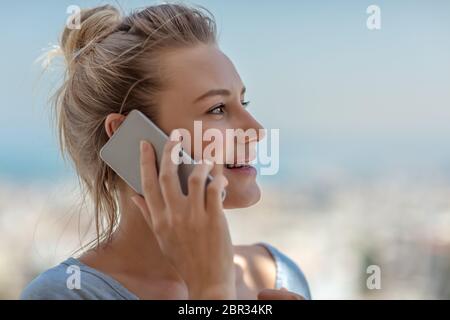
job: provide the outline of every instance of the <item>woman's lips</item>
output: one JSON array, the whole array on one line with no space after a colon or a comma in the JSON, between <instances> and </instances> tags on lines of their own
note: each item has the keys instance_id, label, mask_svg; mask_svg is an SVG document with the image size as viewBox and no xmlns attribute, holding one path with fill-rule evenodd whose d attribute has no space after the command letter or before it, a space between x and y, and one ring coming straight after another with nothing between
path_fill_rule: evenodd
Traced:
<instances>
[{"instance_id":1,"label":"woman's lips","mask_svg":"<svg viewBox=\"0 0 450 320\"><path fill-rule=\"evenodd\" d=\"M240 165L232 167L229 165L225 165L225 168L230 172L243 174L252 175L256 175L256 168L250 165Z\"/></svg>"}]
</instances>

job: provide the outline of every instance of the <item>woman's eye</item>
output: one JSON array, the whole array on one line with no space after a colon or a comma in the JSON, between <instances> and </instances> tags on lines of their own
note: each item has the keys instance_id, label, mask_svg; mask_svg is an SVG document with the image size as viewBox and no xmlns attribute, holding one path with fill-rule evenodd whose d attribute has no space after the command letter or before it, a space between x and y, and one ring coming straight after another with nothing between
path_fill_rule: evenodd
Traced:
<instances>
[{"instance_id":1,"label":"woman's eye","mask_svg":"<svg viewBox=\"0 0 450 320\"><path fill-rule=\"evenodd\" d=\"M208 113L213 114L223 114L224 112L225 105L221 104L219 105L214 107L208 111Z\"/></svg>"},{"instance_id":2,"label":"woman's eye","mask_svg":"<svg viewBox=\"0 0 450 320\"><path fill-rule=\"evenodd\" d=\"M223 114L224 112L225 106L224 104L220 104L212 108L207 112L210 114ZM250 104L250 101L241 101L242 106L245 108Z\"/></svg>"},{"instance_id":3,"label":"woman's eye","mask_svg":"<svg viewBox=\"0 0 450 320\"><path fill-rule=\"evenodd\" d=\"M250 101L242 101L241 103L244 108L248 107L248 106L250 103Z\"/></svg>"}]
</instances>

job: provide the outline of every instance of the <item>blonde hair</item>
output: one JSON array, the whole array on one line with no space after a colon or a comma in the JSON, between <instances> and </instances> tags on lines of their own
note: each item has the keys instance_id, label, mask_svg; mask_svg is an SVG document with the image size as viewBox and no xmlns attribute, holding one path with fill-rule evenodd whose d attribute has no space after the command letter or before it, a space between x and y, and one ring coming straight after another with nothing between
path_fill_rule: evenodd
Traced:
<instances>
[{"instance_id":1,"label":"blonde hair","mask_svg":"<svg viewBox=\"0 0 450 320\"><path fill-rule=\"evenodd\" d=\"M162 4L147 7L124 16L113 6L107 5L81 11L81 29L65 28L61 37L60 46L65 62L66 70L63 84L56 92L54 99L54 108L60 147L64 160L69 156L75 167L81 187L93 200L94 206L97 247L103 240L110 240L120 216L118 202L118 176L99 158L99 150L109 140L105 128L105 119L111 113L127 114L131 109L139 109L157 123L157 108L158 94L165 86L161 60L165 51L202 44L216 44L216 26L213 15L202 7L191 7L181 4Z\"/></svg>"}]
</instances>

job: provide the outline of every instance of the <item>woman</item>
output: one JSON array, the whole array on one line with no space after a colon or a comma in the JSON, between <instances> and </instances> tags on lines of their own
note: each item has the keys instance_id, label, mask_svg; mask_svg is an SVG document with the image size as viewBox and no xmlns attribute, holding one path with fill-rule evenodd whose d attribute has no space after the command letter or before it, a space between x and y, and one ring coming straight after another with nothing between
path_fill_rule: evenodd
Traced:
<instances>
[{"instance_id":1,"label":"woman","mask_svg":"<svg viewBox=\"0 0 450 320\"><path fill-rule=\"evenodd\" d=\"M139 109L168 134L180 127L193 133L194 121L201 121L203 130L214 128L223 132L227 129L262 129L260 125L245 109L245 88L231 61L220 50L216 41L216 27L213 17L207 10L176 4L149 6L124 18L115 7L109 5L82 11L80 29L65 29L61 38L61 47L67 66L66 78L56 97L55 103L62 151L69 154L80 178L95 203L97 245L77 258L70 258L34 279L22 292L21 299L289 299L310 298L307 282L297 265L286 255L267 243L237 246L232 245L223 209L250 207L260 199L260 190L256 182L255 170L248 165L249 159L225 159L226 165L205 161L196 166L189 179L189 195L181 194L175 166L169 155L178 142L170 141L166 146L159 173L155 165L155 153L150 143L141 142L141 177L144 196L138 195L99 158L99 151L132 109ZM248 153L263 136L258 135L242 143ZM213 176L212 182L205 187L207 173ZM225 186L227 195L223 203L220 195ZM244 164L246 168L236 168L232 164Z\"/></svg>"}]
</instances>

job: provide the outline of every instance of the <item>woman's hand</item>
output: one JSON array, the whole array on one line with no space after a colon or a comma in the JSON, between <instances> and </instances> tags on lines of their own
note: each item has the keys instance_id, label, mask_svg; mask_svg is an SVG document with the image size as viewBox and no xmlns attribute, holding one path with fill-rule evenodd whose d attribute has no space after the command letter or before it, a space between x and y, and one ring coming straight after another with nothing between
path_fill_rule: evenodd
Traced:
<instances>
[{"instance_id":1,"label":"woman's hand","mask_svg":"<svg viewBox=\"0 0 450 320\"><path fill-rule=\"evenodd\" d=\"M139 195L131 198L139 208L149 226L153 231L163 253L177 270L187 285L190 299L236 299L235 279L233 258L234 254L227 222L224 216L221 195L228 182L222 172L222 166L206 161L200 164L196 165L188 179L188 187L189 193L186 197L182 192L177 172L179 166L171 160L171 153L180 151L181 145L178 141L169 141L165 147L161 161L159 177L157 173L155 155L152 145L146 142L141 142L141 178L144 197ZM207 176L211 172L213 180L205 187Z\"/></svg>"},{"instance_id":2,"label":"woman's hand","mask_svg":"<svg viewBox=\"0 0 450 320\"><path fill-rule=\"evenodd\" d=\"M295 293L289 291L285 288L284 287L279 290L273 289L264 289L258 293L258 300L304 300L304 297Z\"/></svg>"}]
</instances>

